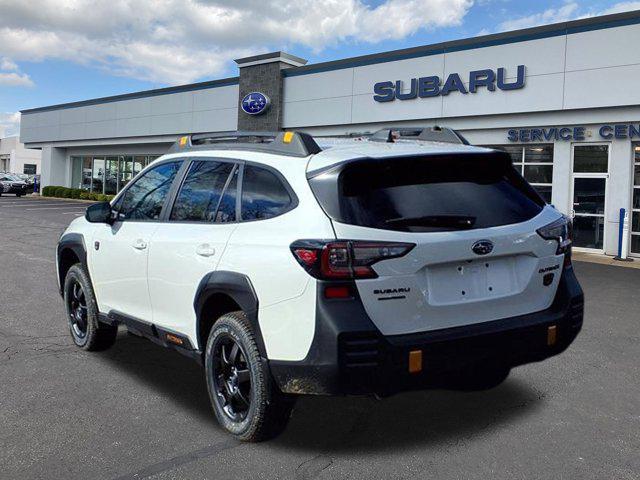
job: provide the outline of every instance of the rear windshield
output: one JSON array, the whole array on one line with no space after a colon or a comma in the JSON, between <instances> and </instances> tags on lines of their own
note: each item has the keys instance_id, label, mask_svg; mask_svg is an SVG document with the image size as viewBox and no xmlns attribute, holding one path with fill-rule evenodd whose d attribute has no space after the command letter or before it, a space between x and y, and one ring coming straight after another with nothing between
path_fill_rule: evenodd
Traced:
<instances>
[{"instance_id":1,"label":"rear windshield","mask_svg":"<svg viewBox=\"0 0 640 480\"><path fill-rule=\"evenodd\" d=\"M353 161L339 168L317 175L310 179L310 184L320 203L330 217L342 223L396 231L419 232L453 231L493 227L523 222L536 216L544 206L544 202L512 166L509 158L501 153L458 155L443 157L418 157L383 159L365 159Z\"/></svg>"}]
</instances>

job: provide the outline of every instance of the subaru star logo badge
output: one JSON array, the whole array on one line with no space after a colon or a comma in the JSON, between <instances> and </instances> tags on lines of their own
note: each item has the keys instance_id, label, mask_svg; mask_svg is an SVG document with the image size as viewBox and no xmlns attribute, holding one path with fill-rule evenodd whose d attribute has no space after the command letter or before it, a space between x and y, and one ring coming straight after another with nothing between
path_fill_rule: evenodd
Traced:
<instances>
[{"instance_id":1,"label":"subaru star logo badge","mask_svg":"<svg viewBox=\"0 0 640 480\"><path fill-rule=\"evenodd\" d=\"M241 105L242 110L246 113L250 115L258 115L264 113L268 108L270 104L270 100L269 97L262 93L258 92L251 92L245 96L242 100Z\"/></svg>"},{"instance_id":2,"label":"subaru star logo badge","mask_svg":"<svg viewBox=\"0 0 640 480\"><path fill-rule=\"evenodd\" d=\"M479 240L472 245L472 251L478 255L487 255L493 251L494 245L490 240Z\"/></svg>"}]
</instances>

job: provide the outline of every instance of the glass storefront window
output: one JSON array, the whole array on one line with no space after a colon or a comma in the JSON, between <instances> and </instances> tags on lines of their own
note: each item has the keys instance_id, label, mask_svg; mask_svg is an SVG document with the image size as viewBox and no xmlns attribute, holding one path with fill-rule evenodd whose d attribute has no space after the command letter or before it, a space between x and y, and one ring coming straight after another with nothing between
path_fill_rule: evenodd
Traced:
<instances>
[{"instance_id":1,"label":"glass storefront window","mask_svg":"<svg viewBox=\"0 0 640 480\"><path fill-rule=\"evenodd\" d=\"M105 180L104 193L110 195L114 195L119 191L118 180L118 165L119 161L118 157L106 157L105 168Z\"/></svg>"},{"instance_id":2,"label":"glass storefront window","mask_svg":"<svg viewBox=\"0 0 640 480\"><path fill-rule=\"evenodd\" d=\"M502 150L506 152L511 156L514 166L537 191L540 195L547 203L551 203L552 193L553 161L554 147L551 143L541 145L528 145L524 146L510 145L489 145L486 147Z\"/></svg>"},{"instance_id":3,"label":"glass storefront window","mask_svg":"<svg viewBox=\"0 0 640 480\"><path fill-rule=\"evenodd\" d=\"M71 184L73 188L79 188L96 193L104 193L110 195L114 195L124 188L141 170L154 160L160 155L115 155L113 156L71 156L72 170L72 179Z\"/></svg>"},{"instance_id":4,"label":"glass storefront window","mask_svg":"<svg viewBox=\"0 0 640 480\"><path fill-rule=\"evenodd\" d=\"M608 145L580 145L574 147L574 165L573 169L574 173L608 173Z\"/></svg>"},{"instance_id":5,"label":"glass storefront window","mask_svg":"<svg viewBox=\"0 0 640 480\"><path fill-rule=\"evenodd\" d=\"M634 254L640 255L640 144L633 144L634 166L634 182L632 202L631 233L630 251Z\"/></svg>"}]
</instances>

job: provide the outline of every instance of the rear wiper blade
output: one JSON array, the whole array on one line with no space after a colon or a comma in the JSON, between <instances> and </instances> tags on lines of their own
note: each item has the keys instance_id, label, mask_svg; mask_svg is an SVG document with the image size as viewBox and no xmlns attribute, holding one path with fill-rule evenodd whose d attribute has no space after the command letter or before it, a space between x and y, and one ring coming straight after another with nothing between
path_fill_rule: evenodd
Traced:
<instances>
[{"instance_id":1,"label":"rear wiper blade","mask_svg":"<svg viewBox=\"0 0 640 480\"><path fill-rule=\"evenodd\" d=\"M430 216L413 217L403 218L405 217L390 219L385 221L385 224L397 226L421 226L439 228L449 228L462 230L471 228L475 225L476 217L455 215L434 215Z\"/></svg>"}]
</instances>

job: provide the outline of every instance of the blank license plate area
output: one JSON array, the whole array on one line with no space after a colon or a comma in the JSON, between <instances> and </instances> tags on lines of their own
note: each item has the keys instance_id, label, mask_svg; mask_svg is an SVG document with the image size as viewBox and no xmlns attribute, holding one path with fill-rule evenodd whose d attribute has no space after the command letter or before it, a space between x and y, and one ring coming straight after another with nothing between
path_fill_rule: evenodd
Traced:
<instances>
[{"instance_id":1,"label":"blank license plate area","mask_svg":"<svg viewBox=\"0 0 640 480\"><path fill-rule=\"evenodd\" d=\"M427 268L428 297L430 305L437 305L458 304L463 302L478 301L511 295L520 291L516 274L516 260L514 257L495 259L481 261L469 261L450 263Z\"/></svg>"}]
</instances>

